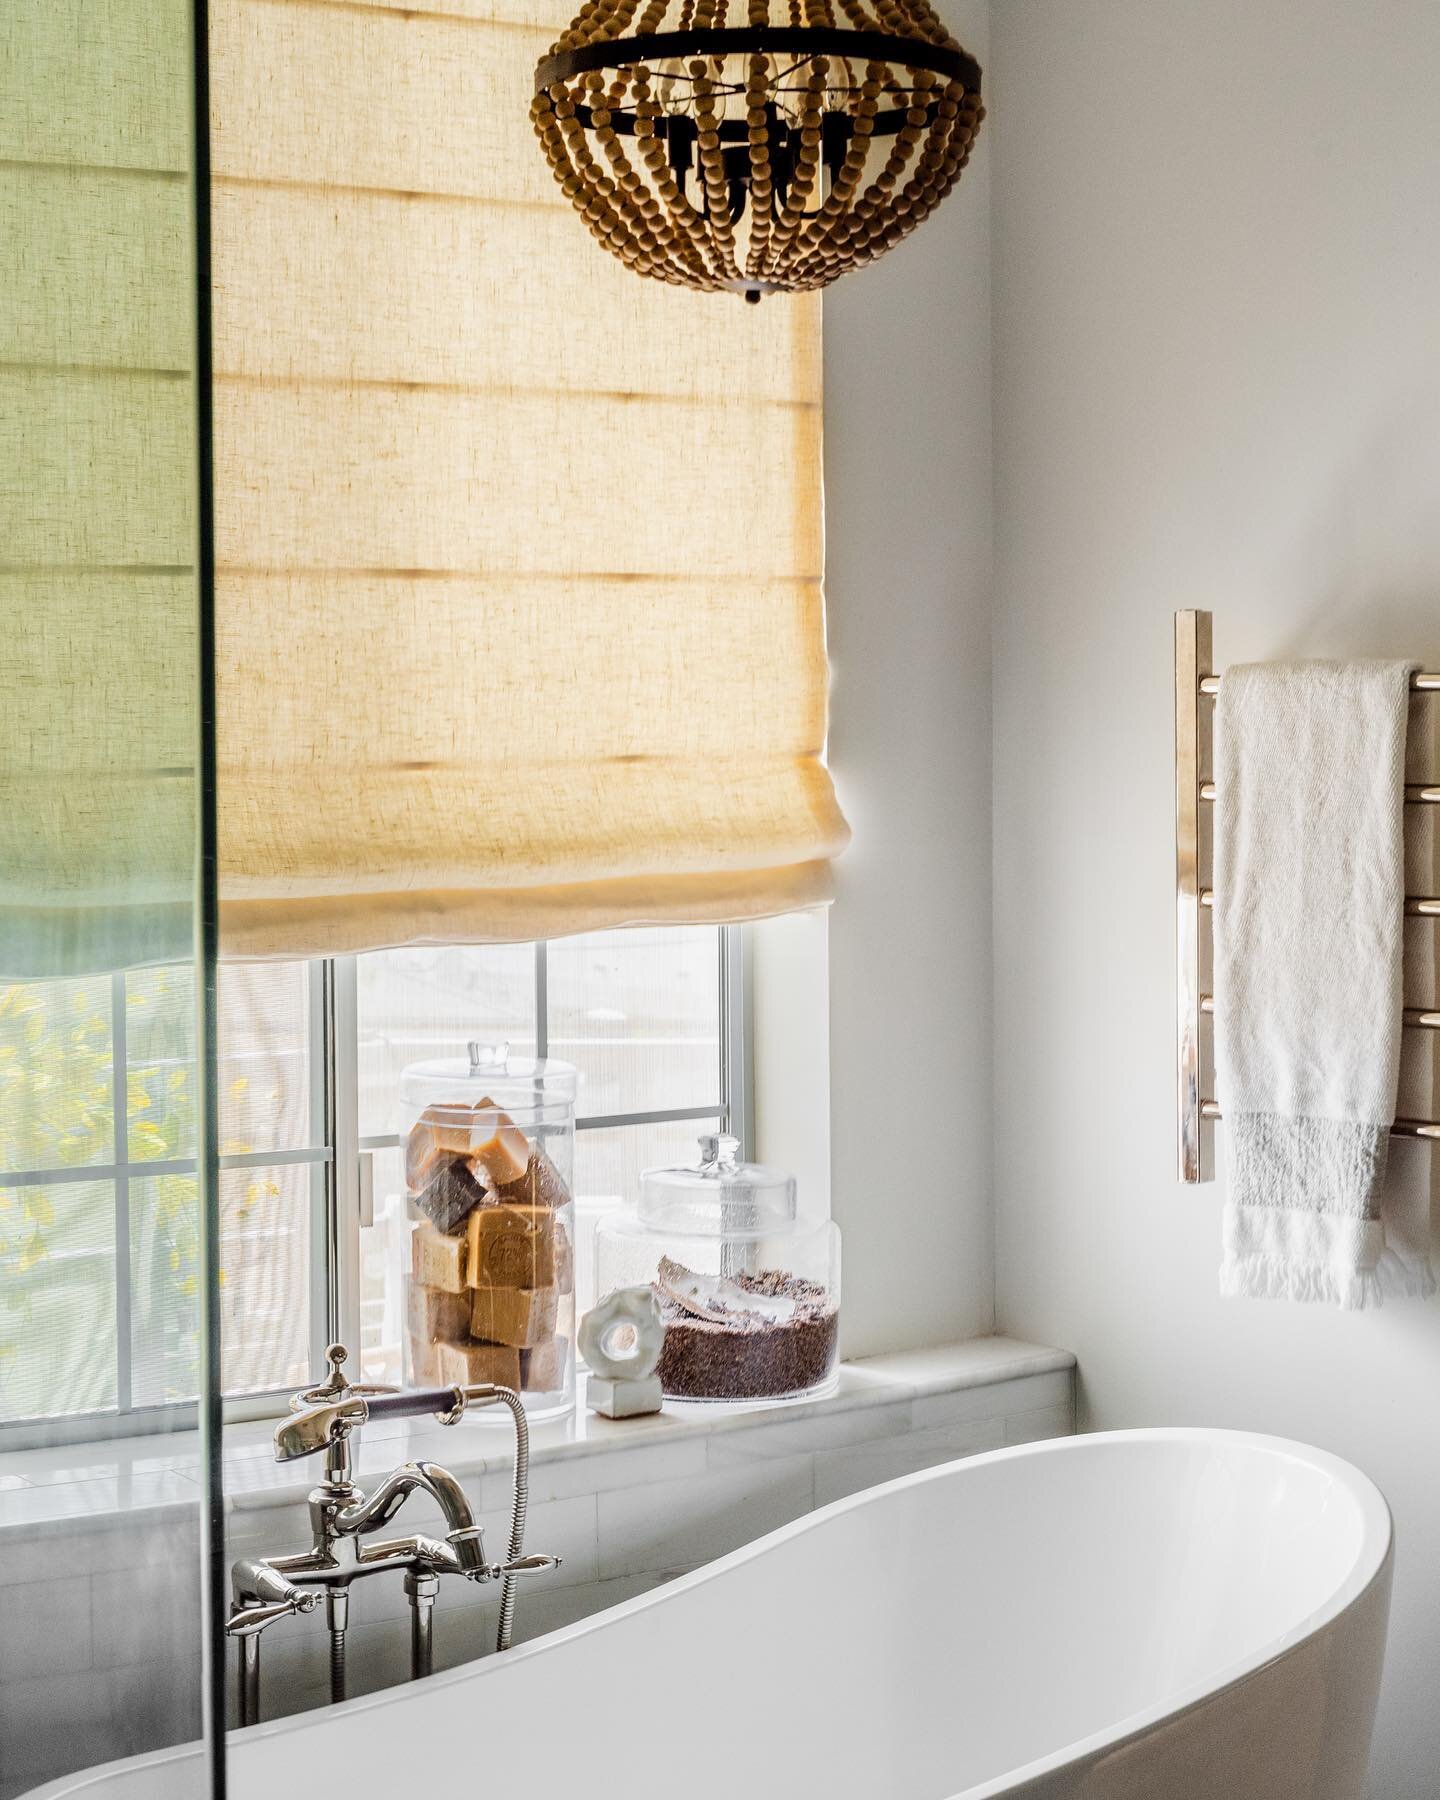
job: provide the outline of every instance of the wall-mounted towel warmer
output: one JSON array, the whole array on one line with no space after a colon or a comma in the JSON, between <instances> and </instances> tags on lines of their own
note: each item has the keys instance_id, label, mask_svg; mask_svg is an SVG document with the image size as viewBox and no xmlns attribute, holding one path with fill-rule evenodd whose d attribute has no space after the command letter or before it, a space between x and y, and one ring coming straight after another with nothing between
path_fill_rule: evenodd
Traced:
<instances>
[{"instance_id":1,"label":"wall-mounted towel warmer","mask_svg":"<svg viewBox=\"0 0 1440 1800\"><path fill-rule=\"evenodd\" d=\"M1209 859L1208 810L1217 797L1214 783L1205 775L1211 747L1211 701L1220 691L1221 679L1212 669L1213 620L1210 612L1187 610L1175 615L1177 991L1179 1179L1190 1184L1213 1180L1213 1124L1223 1116L1218 1102L1204 1096L1211 1065L1210 1046L1203 1034L1203 1021L1215 1012L1209 982L1212 961L1210 933L1202 929L1214 896L1202 882L1202 867ZM1440 1140L1440 1120L1396 1119L1394 1137ZM1440 918L1440 895L1411 895L1405 900L1407 916ZM1408 1029L1440 1030L1440 1010L1406 1008L1403 1021ZM1405 796L1408 806L1440 805L1440 786L1408 785ZM1412 677L1412 691L1440 693L1440 672L1423 672Z\"/></svg>"}]
</instances>

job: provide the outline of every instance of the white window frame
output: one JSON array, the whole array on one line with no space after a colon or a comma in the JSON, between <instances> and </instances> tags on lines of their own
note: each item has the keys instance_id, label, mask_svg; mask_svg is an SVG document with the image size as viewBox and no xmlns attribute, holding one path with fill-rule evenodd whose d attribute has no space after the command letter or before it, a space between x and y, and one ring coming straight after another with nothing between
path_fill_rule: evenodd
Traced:
<instances>
[{"instance_id":1,"label":"white window frame","mask_svg":"<svg viewBox=\"0 0 1440 1800\"><path fill-rule=\"evenodd\" d=\"M312 1168L311 1366L320 1368L325 1346L338 1338L357 1352L361 1342L360 1233L373 1219L373 1156L400 1143L396 1134L362 1136L359 1129L358 958L352 955L310 962L310 1148L258 1151L219 1157L222 1170L303 1165ZM116 1405L113 1409L0 1423L0 1450L107 1440L116 1437L195 1428L198 1410L194 1401L137 1407L131 1399L130 1181L168 1174L195 1174L196 1157L138 1162L128 1156L126 1107L118 1101L126 1091L125 976L117 972L111 982L115 1139L113 1160L103 1165L0 1173L0 1186L15 1187L112 1181L115 1193ZM747 926L723 926L719 931L720 1048L716 1104L582 1116L576 1120L580 1131L708 1119L740 1139L746 1158L754 1156L753 956ZM539 1056L549 1049L548 944L534 944L535 1014ZM225 1422L279 1416L288 1391L270 1391L225 1400Z\"/></svg>"}]
</instances>

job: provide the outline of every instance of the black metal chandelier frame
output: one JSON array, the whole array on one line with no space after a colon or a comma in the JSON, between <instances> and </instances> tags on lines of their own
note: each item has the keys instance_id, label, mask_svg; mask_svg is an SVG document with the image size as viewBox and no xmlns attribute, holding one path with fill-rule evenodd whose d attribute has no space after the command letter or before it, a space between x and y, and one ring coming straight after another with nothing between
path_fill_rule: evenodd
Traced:
<instances>
[{"instance_id":1,"label":"black metal chandelier frame","mask_svg":"<svg viewBox=\"0 0 1440 1800\"><path fill-rule=\"evenodd\" d=\"M679 30L600 41L546 57L537 66L534 89L538 95L587 73L699 59L714 62L752 55L791 56L791 74L822 57L863 64L878 63L926 71L962 85L967 93L979 94L982 75L977 61L963 50L889 32L828 27L754 26ZM744 119L719 119L715 124L723 151L731 220L737 222L744 210L750 176L749 127ZM683 193L694 161L700 126L685 112L666 112L651 123L655 135L666 143L668 159ZM788 190L798 135L772 100L766 107L776 190L782 202ZM833 177L843 165L854 127L844 112L826 111L821 120L821 161ZM905 123L912 103L877 111L870 126L873 137L896 136ZM620 136L636 135L637 117L619 105L608 110L610 127ZM592 108L576 101L574 114L586 129L592 126ZM716 93L743 95L743 82L716 85ZM709 214L709 198L702 190L701 209ZM926 104L927 118L934 118L935 101Z\"/></svg>"},{"instance_id":2,"label":"black metal chandelier frame","mask_svg":"<svg viewBox=\"0 0 1440 1800\"><path fill-rule=\"evenodd\" d=\"M582 73L692 58L717 59L750 55L789 54L802 64L820 56L889 63L928 71L962 83L968 93L980 93L981 72L978 63L965 51L890 32L832 27L757 26L688 29L611 39L552 54L538 62L534 87L537 94Z\"/></svg>"}]
</instances>

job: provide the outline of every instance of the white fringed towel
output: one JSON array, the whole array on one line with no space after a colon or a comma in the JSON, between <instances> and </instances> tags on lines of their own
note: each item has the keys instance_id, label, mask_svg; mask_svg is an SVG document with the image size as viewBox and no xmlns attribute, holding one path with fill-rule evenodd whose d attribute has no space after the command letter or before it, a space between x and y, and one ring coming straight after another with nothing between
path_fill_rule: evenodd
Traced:
<instances>
[{"instance_id":1,"label":"white fringed towel","mask_svg":"<svg viewBox=\"0 0 1440 1800\"><path fill-rule=\"evenodd\" d=\"M1223 1232L1221 1292L1361 1307L1389 1292L1426 1292L1429 1272L1387 1249L1382 1203L1399 1074L1403 996L1405 744L1410 664L1398 662L1251 664L1225 672L1215 719L1215 966L1217 1083L1224 1119L1228 1190Z\"/></svg>"}]
</instances>

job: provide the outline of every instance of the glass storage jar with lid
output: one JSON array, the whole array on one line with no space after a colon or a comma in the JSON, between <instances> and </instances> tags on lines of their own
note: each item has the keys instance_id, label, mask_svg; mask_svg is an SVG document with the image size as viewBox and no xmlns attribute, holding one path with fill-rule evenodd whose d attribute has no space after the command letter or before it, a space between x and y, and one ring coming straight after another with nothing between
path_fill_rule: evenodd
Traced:
<instances>
[{"instance_id":1,"label":"glass storage jar with lid","mask_svg":"<svg viewBox=\"0 0 1440 1800\"><path fill-rule=\"evenodd\" d=\"M597 1290L602 1296L621 1286L651 1283L665 1319L665 1340L658 1371L665 1396L676 1400L724 1401L780 1399L824 1391L836 1380L840 1291L839 1229L830 1221L798 1218L795 1178L782 1170L739 1161L739 1140L723 1134L700 1138L701 1159L696 1166L652 1169L642 1173L638 1209L601 1218L596 1237Z\"/></svg>"},{"instance_id":2,"label":"glass storage jar with lid","mask_svg":"<svg viewBox=\"0 0 1440 1800\"><path fill-rule=\"evenodd\" d=\"M490 1382L514 1388L533 1417L552 1417L573 1407L575 1346L573 1165L576 1069L563 1061L512 1056L507 1045L469 1044L469 1056L410 1064L401 1075L401 1127L410 1226L405 1274L407 1323L406 1380L420 1386ZM502 1409L479 1409L466 1416L483 1420L508 1420Z\"/></svg>"}]
</instances>

